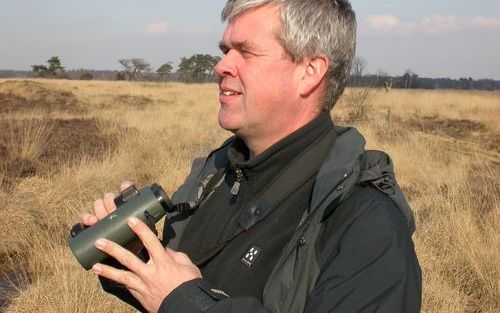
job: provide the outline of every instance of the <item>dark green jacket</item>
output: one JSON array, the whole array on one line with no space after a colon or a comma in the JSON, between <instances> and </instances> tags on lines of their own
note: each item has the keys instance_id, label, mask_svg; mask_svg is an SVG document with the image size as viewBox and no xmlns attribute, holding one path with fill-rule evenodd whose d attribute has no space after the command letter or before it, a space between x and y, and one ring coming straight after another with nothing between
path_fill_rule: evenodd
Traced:
<instances>
[{"instance_id":1,"label":"dark green jacket","mask_svg":"<svg viewBox=\"0 0 500 313\"><path fill-rule=\"evenodd\" d=\"M395 180L391 160L384 152L364 150L365 139L354 129L336 127L337 138L322 165L316 177L309 210L305 214L267 281L263 294L263 303L252 297L232 298L217 290L211 288L210 283L201 278L181 285L164 300L160 309L161 313L180 312L192 313L203 312L280 312L284 313L315 312L416 312L420 311L421 291L421 274L411 238L415 226L412 212ZM227 142L202 162L194 162L192 172L173 196L174 203L195 202L202 187L217 170L226 165ZM175 249L189 219L188 215L171 217L165 224L164 237L171 248ZM134 304L133 299L128 298L116 288L103 286L109 291L116 294L129 303Z\"/></svg>"}]
</instances>

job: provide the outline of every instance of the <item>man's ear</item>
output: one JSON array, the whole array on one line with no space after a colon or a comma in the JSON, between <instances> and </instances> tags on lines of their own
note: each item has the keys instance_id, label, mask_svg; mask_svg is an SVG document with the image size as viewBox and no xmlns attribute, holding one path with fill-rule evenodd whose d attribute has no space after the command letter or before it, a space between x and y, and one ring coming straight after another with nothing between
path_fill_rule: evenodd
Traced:
<instances>
[{"instance_id":1,"label":"man's ear","mask_svg":"<svg viewBox=\"0 0 500 313\"><path fill-rule=\"evenodd\" d=\"M327 72L329 67L329 58L325 55L320 55L318 56L310 57L303 59L303 66L304 66L301 79L299 86L299 93L301 97L307 97L317 89L325 78Z\"/></svg>"}]
</instances>

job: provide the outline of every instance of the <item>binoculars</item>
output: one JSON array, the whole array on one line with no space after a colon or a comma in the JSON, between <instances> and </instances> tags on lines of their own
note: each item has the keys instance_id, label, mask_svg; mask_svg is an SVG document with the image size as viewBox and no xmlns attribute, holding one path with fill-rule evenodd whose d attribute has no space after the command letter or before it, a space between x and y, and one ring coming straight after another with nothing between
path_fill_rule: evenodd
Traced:
<instances>
[{"instance_id":1,"label":"binoculars","mask_svg":"<svg viewBox=\"0 0 500 313\"><path fill-rule=\"evenodd\" d=\"M100 238L105 238L114 242L126 248L130 247L139 240L130 228L127 223L128 218L135 217L141 220L145 223L153 230L156 223L168 212L173 212L173 204L166 194L163 188L155 183L140 190L133 185L123 191L114 199L117 209L109 214L94 225L89 227L85 227L80 224L75 224L71 230L68 242L69 247L80 264L88 271L93 265L102 261L110 256L95 248L95 241Z\"/></svg>"}]
</instances>

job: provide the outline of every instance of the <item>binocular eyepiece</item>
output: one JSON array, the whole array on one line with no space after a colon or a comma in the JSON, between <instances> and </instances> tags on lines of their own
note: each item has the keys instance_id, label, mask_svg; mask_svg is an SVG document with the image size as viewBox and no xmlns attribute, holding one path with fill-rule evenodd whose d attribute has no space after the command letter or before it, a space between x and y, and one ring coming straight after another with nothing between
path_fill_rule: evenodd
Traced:
<instances>
[{"instance_id":1,"label":"binocular eyepiece","mask_svg":"<svg viewBox=\"0 0 500 313\"><path fill-rule=\"evenodd\" d=\"M80 264L88 271L93 265L102 261L109 256L94 247L95 241L100 238L105 238L125 247L129 246L139 239L127 224L128 218L135 217L141 220L153 229L158 221L169 212L173 212L173 204L161 186L156 184L151 185L139 190L133 185L123 191L114 199L117 209L109 214L94 225L86 228L80 224L75 224L71 230L68 242L69 247Z\"/></svg>"}]
</instances>

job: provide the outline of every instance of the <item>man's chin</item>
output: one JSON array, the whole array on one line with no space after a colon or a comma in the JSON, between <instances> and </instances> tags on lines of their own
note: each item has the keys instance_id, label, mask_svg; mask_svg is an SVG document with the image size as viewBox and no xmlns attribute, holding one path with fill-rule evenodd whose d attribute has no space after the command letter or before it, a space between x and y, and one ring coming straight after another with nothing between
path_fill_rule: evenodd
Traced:
<instances>
[{"instance_id":1,"label":"man's chin","mask_svg":"<svg viewBox=\"0 0 500 313\"><path fill-rule=\"evenodd\" d=\"M236 122L232 119L226 116L221 112L219 112L218 120L220 127L226 130L231 132L236 133L239 128Z\"/></svg>"},{"instance_id":2,"label":"man's chin","mask_svg":"<svg viewBox=\"0 0 500 313\"><path fill-rule=\"evenodd\" d=\"M219 118L219 126L225 130L228 131L235 133L237 131L237 127L229 123L222 121Z\"/></svg>"}]
</instances>

